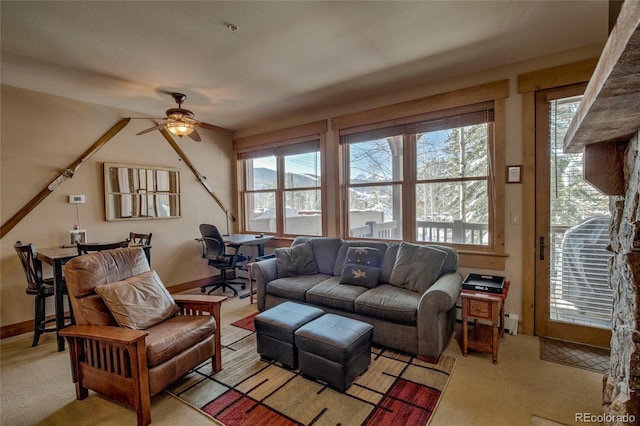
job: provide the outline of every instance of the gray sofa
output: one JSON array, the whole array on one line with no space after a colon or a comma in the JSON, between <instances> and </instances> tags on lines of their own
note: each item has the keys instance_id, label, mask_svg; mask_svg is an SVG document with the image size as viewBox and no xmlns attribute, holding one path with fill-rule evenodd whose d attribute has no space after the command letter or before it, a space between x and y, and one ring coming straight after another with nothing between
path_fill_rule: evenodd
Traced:
<instances>
[{"instance_id":1,"label":"gray sofa","mask_svg":"<svg viewBox=\"0 0 640 426\"><path fill-rule=\"evenodd\" d=\"M432 362L437 360L451 338L455 321L455 306L461 289L462 277L458 272L458 255L454 248L436 245L421 245L405 243L388 243L376 241L356 241L325 237L297 237L290 248L276 249L276 257L252 264L252 274L256 281L258 311L263 311L286 301L309 304L329 312L363 321L374 326L373 342L378 345L406 352ZM358 279L365 277L370 282L355 286L354 277Z\"/></svg>"}]
</instances>

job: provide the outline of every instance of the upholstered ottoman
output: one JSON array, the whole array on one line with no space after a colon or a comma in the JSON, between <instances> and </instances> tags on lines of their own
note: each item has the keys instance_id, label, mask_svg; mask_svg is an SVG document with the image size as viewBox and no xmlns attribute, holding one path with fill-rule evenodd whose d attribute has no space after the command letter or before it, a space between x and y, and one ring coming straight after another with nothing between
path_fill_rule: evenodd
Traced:
<instances>
[{"instance_id":1,"label":"upholstered ottoman","mask_svg":"<svg viewBox=\"0 0 640 426\"><path fill-rule=\"evenodd\" d=\"M371 345L373 334L373 326L360 321L332 314L326 314L302 326L295 333L295 344L298 350L298 359L300 372L304 375L327 382L331 386L341 391L346 390L354 379L366 371L371 361Z\"/></svg>"},{"instance_id":2,"label":"upholstered ottoman","mask_svg":"<svg viewBox=\"0 0 640 426\"><path fill-rule=\"evenodd\" d=\"M298 328L323 315L324 311L318 308L292 302L284 302L257 315L254 319L254 324L257 336L257 351L263 359L275 360L292 369L297 368L297 353L294 343L294 333Z\"/></svg>"}]
</instances>

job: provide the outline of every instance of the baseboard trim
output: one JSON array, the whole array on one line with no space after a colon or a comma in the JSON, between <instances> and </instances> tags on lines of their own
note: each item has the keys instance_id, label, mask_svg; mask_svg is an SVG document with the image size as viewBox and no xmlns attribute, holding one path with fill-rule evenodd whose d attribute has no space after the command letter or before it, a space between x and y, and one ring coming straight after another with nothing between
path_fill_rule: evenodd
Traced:
<instances>
[{"instance_id":1,"label":"baseboard trim","mask_svg":"<svg viewBox=\"0 0 640 426\"><path fill-rule=\"evenodd\" d=\"M29 333L34 331L34 319L16 323L0 327L0 339L3 339L23 334ZM173 294L188 290L219 281L220 276L216 275L172 286L167 288L170 294ZM55 315L49 315L46 319L55 319ZM65 315L69 315L69 313L65 311Z\"/></svg>"}]
</instances>

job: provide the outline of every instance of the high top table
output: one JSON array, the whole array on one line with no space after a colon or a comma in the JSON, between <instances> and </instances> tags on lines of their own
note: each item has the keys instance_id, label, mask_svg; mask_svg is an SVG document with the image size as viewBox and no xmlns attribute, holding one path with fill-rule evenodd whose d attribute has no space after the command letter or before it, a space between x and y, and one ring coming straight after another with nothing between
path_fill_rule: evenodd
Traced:
<instances>
[{"instance_id":1,"label":"high top table","mask_svg":"<svg viewBox=\"0 0 640 426\"><path fill-rule=\"evenodd\" d=\"M59 335L59 331L65 327L64 318L64 305L63 290L64 286L63 273L62 267L71 259L78 256L78 250L76 246L70 247L61 247L40 248L37 249L37 256L39 260L52 266L53 268L54 290L56 326L56 332L58 351L63 351L65 348L65 341L63 337ZM144 251L148 261L150 262L150 245L141 245Z\"/></svg>"}]
</instances>

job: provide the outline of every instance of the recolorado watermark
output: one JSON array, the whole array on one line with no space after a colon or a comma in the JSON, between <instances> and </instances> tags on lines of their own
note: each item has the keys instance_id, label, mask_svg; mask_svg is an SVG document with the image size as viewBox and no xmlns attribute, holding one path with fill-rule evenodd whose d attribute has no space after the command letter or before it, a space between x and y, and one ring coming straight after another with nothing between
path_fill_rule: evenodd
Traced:
<instances>
[{"instance_id":1,"label":"recolorado watermark","mask_svg":"<svg viewBox=\"0 0 640 426\"><path fill-rule=\"evenodd\" d=\"M632 424L636 422L636 417L631 414L624 414L620 415L612 414L603 414L581 413L575 413L575 419L574 419L576 423L623 423Z\"/></svg>"}]
</instances>

